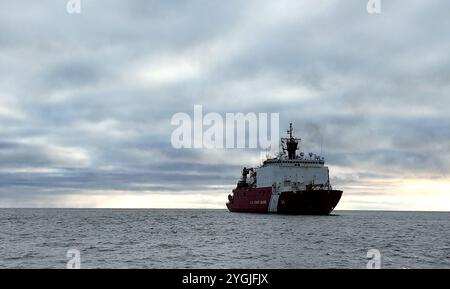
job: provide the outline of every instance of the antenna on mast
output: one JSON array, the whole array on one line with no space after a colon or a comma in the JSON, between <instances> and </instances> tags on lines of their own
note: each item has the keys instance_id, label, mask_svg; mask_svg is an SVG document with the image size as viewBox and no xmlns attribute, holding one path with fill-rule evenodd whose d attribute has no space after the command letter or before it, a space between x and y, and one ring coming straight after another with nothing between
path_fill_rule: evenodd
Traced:
<instances>
[{"instance_id":1,"label":"antenna on mast","mask_svg":"<svg viewBox=\"0 0 450 289\"><path fill-rule=\"evenodd\" d=\"M290 126L288 132L288 133L290 137L291 139L292 137L293 130L292 126L292 122L291 121Z\"/></svg>"},{"instance_id":2,"label":"antenna on mast","mask_svg":"<svg viewBox=\"0 0 450 289\"><path fill-rule=\"evenodd\" d=\"M295 159L296 157L296 151L298 148L298 144L300 140L299 138L294 138L293 135L293 130L292 123L291 121L288 131L287 129L287 133L289 137L280 139L282 142L283 154L286 150L288 153L288 159Z\"/></svg>"}]
</instances>

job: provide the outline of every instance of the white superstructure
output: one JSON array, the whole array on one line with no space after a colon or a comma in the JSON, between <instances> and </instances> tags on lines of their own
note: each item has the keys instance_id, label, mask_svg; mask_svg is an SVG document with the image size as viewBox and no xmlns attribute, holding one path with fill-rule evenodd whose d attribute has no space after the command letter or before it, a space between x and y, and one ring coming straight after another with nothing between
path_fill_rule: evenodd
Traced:
<instances>
[{"instance_id":1,"label":"white superstructure","mask_svg":"<svg viewBox=\"0 0 450 289\"><path fill-rule=\"evenodd\" d=\"M285 183L296 186L300 189L304 189L308 185L320 186L321 185L328 187L329 183L329 171L328 167L324 165L323 159L318 160L296 159L291 160L287 159L271 159L265 161L261 167L256 168L256 187L269 187L276 183L277 185Z\"/></svg>"},{"instance_id":2,"label":"white superstructure","mask_svg":"<svg viewBox=\"0 0 450 289\"><path fill-rule=\"evenodd\" d=\"M296 191L308 189L331 189L329 178L329 170L325 163L324 158L312 153L305 155L302 151L298 156L296 153L300 139L292 137L292 123L288 131L289 137L281 139L283 151L279 153L277 157L265 160L262 166L252 169L244 169L242 182L246 182L248 186L260 188L265 187L272 187L274 191L278 191L292 190ZM247 173L251 173L249 180L247 178Z\"/></svg>"}]
</instances>

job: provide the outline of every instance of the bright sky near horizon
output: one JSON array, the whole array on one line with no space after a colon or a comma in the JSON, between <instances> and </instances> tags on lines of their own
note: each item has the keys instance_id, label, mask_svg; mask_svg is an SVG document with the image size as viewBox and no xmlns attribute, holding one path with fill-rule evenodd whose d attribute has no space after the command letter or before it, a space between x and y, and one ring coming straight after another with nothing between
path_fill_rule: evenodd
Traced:
<instances>
[{"instance_id":1,"label":"bright sky near horizon","mask_svg":"<svg viewBox=\"0 0 450 289\"><path fill-rule=\"evenodd\" d=\"M259 151L246 149L174 149L171 144L171 117L178 112L193 114L194 105L202 105L205 113L265 112L279 113L281 132L292 121L305 151L324 152L334 187L345 190L338 209L403 210L450 210L450 2L445 0L382 0L381 14L369 14L366 10L367 1L355 0L341 1L335 0L157 1L81 0L81 14L68 14L65 0L19 1L6 0L0 2L0 207L105 207L154 208L223 208L228 195L238 179L242 166L253 166L259 163Z\"/></svg>"}]
</instances>

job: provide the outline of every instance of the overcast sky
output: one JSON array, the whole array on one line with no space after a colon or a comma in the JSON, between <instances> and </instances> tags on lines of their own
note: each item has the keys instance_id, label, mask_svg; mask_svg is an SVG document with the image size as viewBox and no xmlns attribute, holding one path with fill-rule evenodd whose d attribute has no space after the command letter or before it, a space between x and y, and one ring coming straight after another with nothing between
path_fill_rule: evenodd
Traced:
<instances>
[{"instance_id":1,"label":"overcast sky","mask_svg":"<svg viewBox=\"0 0 450 289\"><path fill-rule=\"evenodd\" d=\"M258 165L259 152L255 150L230 150L174 149L171 145L171 117L177 112L193 113L194 104L201 104L205 112L279 112L282 131L292 121L306 151L322 151L330 168L333 185L345 191L339 209L450 210L450 2L446 0L382 0L382 14L368 15L365 0L250 1L157 1L81 0L81 14L67 14L65 0L28 1L20 0L1 0L0 5L0 207L190 207L223 208L228 194L237 181L242 166Z\"/></svg>"}]
</instances>

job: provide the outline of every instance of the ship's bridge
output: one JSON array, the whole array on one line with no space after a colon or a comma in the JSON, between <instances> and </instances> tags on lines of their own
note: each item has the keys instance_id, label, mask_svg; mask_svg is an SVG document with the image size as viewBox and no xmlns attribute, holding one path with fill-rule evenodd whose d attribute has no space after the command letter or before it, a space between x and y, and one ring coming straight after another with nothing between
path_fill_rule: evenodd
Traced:
<instances>
[{"instance_id":1,"label":"ship's bridge","mask_svg":"<svg viewBox=\"0 0 450 289\"><path fill-rule=\"evenodd\" d=\"M319 159L314 159L316 160L308 159L269 159L263 162L263 166L276 165L280 165L301 166L314 166L314 165L318 166L322 166L326 163L325 162L323 158Z\"/></svg>"}]
</instances>

